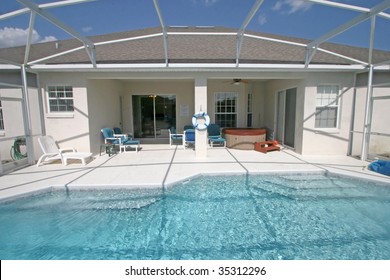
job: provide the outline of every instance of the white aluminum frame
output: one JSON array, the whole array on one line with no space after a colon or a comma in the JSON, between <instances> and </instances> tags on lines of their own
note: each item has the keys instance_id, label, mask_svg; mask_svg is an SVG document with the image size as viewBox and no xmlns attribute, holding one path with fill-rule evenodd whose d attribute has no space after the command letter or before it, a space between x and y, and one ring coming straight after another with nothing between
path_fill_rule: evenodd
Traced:
<instances>
[{"instance_id":1,"label":"white aluminum frame","mask_svg":"<svg viewBox=\"0 0 390 280\"><path fill-rule=\"evenodd\" d=\"M44 18L70 35L83 43L86 50L91 61L94 66L96 66L96 55L95 46L93 42L79 33L79 32L75 30L57 18L40 6L33 2L29 0L16 0L25 6L30 10L31 14L30 24L29 29L29 34L26 46L25 59L25 65L28 61L28 55L31 43L31 38L33 30L35 19L35 14L37 14ZM57 3L58 5L55 5L56 3L51 3L51 5L45 7L53 7L61 5L65 5L64 1ZM82 2L90 1L91 0L80 1L70 1L66 1L68 5L77 3Z\"/></svg>"},{"instance_id":2,"label":"white aluminum frame","mask_svg":"<svg viewBox=\"0 0 390 280\"><path fill-rule=\"evenodd\" d=\"M259 9L262 4L263 4L264 0L257 0L253 6L251 10L247 16L241 27L237 33L237 38L236 57L236 65L238 68L239 64L239 60L242 44L244 34L246 29L248 25Z\"/></svg>"},{"instance_id":3,"label":"white aluminum frame","mask_svg":"<svg viewBox=\"0 0 390 280\"><path fill-rule=\"evenodd\" d=\"M313 41L307 45L307 49L306 60L305 65L308 65L313 57L315 52L320 44L342 33L356 25L361 23L370 18L374 17L381 12L386 9L390 7L390 0L386 0L372 8L367 12L362 14L339 26L333 30L323 35L317 39ZM369 52L372 53L372 46L370 46ZM371 31L370 37L374 37L372 36L373 29Z\"/></svg>"},{"instance_id":4,"label":"white aluminum frame","mask_svg":"<svg viewBox=\"0 0 390 280\"><path fill-rule=\"evenodd\" d=\"M48 12L46 9L89 2L96 0L66 0L38 5L32 0L16 0L26 7L15 11L0 15L0 21L27 13L30 13L29 31L25 51L24 61L23 65L4 59L0 59L0 69L20 69L22 77L24 95L27 96L28 87L26 77L26 66L33 69L42 71L46 70L50 71L64 69L74 70L96 69L112 69L117 71L124 70L149 69L153 68L164 70L175 68L181 71L188 69L200 68L199 71L210 71L210 69L253 69L276 71L281 70L303 71L330 70L341 71L345 70L356 71L365 70L369 72L367 93L368 97L365 121L362 152L362 160L367 159L367 153L370 130L370 111L372 100L372 79L376 69L390 70L390 60L372 64L372 58L376 15L389 20L390 14L383 12L390 7L390 0L384 0L373 8L368 8L327 0L302 0L309 3L328 6L340 9L347 9L361 14L316 39L308 44L303 44L259 36L250 35L245 33L246 28L258 11L265 0L256 0L237 33L187 32L168 32L157 0L153 1L162 29L162 33L102 42L96 44ZM177 35L236 35L236 64L169 64L169 55L168 37ZM95 46L153 37L163 35L165 64L123 64L101 65L97 64ZM271 64L240 64L240 56L242 44L244 37L266 40L300 46L306 48L305 57L305 65ZM49 56L33 61L29 61L29 54L36 15L41 16L83 43L83 47L76 48ZM371 18L370 44L367 62L362 61L320 48L320 44L367 20ZM61 56L76 51L85 48L90 59L91 65L80 64L70 65L46 65L41 63L51 58ZM345 66L339 65L311 65L310 63L317 50L357 63ZM27 127L25 128L27 137L30 133L28 104L26 104ZM27 148L32 149L32 143L27 143Z\"/></svg>"},{"instance_id":5,"label":"white aluminum frame","mask_svg":"<svg viewBox=\"0 0 390 280\"><path fill-rule=\"evenodd\" d=\"M364 62L333 52L320 48L319 45L324 42L362 22L370 18L374 20L375 16L379 16L390 20L390 14L382 12L390 7L390 0L385 0L370 9L362 7L341 3L335 1L315 0L302 0L310 3L328 6L341 9L346 9L361 13L360 15L329 32L321 36L308 44L301 44L294 42L247 34L245 32L248 25L259 10L265 0L256 0L256 1L243 22L239 30L235 33L195 32L169 32L165 24L158 0L152 0L162 28L162 33L158 33L130 38L94 43L48 12L46 9L95 1L97 0L67 0L39 5L34 3L33 0L15 0L26 6L26 8L5 14L0 15L0 20L31 12L28 38L26 45L24 64L31 66L42 62L51 58L67 54L85 48L92 63L93 67L97 67L95 46L145 38L156 36L163 36L163 41L165 61L165 66L168 67L176 66L169 63L169 49L168 42L169 36L176 35L233 35L237 37L236 42L236 68L243 67L240 63L240 56L242 44L244 37L248 37L272 41L301 46L306 48L305 61L305 67L309 68L310 63L316 51L320 51L350 60L366 67L371 64L372 48L369 49L369 62ZM28 60L32 34L36 15L42 16L49 21L83 43L84 47L77 48L46 57L33 61ZM374 36L375 23L373 24L371 30L370 37L372 42ZM379 65L388 64L387 60Z\"/></svg>"}]
</instances>

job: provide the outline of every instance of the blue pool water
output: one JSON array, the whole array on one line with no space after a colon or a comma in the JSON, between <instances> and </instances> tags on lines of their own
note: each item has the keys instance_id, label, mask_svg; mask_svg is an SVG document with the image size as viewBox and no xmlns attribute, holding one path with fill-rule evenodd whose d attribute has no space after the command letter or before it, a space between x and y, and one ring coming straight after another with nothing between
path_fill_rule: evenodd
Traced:
<instances>
[{"instance_id":1,"label":"blue pool water","mask_svg":"<svg viewBox=\"0 0 390 280\"><path fill-rule=\"evenodd\" d=\"M180 184L167 190L120 190L56 191L0 204L0 259L246 259L390 259L390 185L380 185L360 181L317 174L301 176L296 175L278 176L234 176L200 177Z\"/></svg>"}]
</instances>

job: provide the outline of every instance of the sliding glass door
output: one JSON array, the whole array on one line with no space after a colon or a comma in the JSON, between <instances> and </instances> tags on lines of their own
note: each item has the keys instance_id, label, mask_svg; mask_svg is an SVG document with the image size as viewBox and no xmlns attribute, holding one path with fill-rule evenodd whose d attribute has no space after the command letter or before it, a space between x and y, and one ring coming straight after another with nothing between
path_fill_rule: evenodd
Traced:
<instances>
[{"instance_id":1,"label":"sliding glass door","mask_svg":"<svg viewBox=\"0 0 390 280\"><path fill-rule=\"evenodd\" d=\"M166 138L169 136L168 131L169 128L176 125L176 95L133 95L132 99L133 107L134 132L134 136L138 138Z\"/></svg>"},{"instance_id":2,"label":"sliding glass door","mask_svg":"<svg viewBox=\"0 0 390 280\"><path fill-rule=\"evenodd\" d=\"M293 88L282 91L278 92L277 101L277 107L276 138L283 144L293 148L295 147L295 132L296 110L296 97L297 89Z\"/></svg>"}]
</instances>

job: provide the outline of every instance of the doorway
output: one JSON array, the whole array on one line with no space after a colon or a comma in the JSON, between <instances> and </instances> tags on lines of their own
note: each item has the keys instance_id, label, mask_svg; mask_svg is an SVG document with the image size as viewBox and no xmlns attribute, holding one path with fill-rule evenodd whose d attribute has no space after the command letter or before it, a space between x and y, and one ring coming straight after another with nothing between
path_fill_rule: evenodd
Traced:
<instances>
[{"instance_id":1,"label":"doorway","mask_svg":"<svg viewBox=\"0 0 390 280\"><path fill-rule=\"evenodd\" d=\"M278 92L277 97L277 110L276 135L276 139L282 144L295 149L295 132L296 110L296 97L297 89L293 88Z\"/></svg>"},{"instance_id":2,"label":"doorway","mask_svg":"<svg viewBox=\"0 0 390 280\"><path fill-rule=\"evenodd\" d=\"M170 94L159 94L157 95L153 94L151 95L132 95L134 128L134 135L136 138L157 139L167 139L169 136L169 128L176 126L176 95Z\"/></svg>"}]
</instances>

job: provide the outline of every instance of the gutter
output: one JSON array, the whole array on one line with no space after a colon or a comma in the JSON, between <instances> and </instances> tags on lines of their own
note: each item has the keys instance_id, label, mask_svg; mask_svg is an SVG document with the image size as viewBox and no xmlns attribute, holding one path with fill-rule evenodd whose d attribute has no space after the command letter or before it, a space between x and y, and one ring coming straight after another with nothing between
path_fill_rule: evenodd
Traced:
<instances>
[{"instance_id":1,"label":"gutter","mask_svg":"<svg viewBox=\"0 0 390 280\"><path fill-rule=\"evenodd\" d=\"M310 65L306 68L304 64L239 64L238 66L234 63L171 63L167 65L164 63L155 63L147 64L149 63L132 64L97 64L95 68L92 64L64 64L58 65L37 64L29 66L31 70L48 71L86 71L86 70L94 72L98 71L137 71L144 70L146 71L155 70L163 72L188 71L195 71L199 72L206 71L210 71L214 70L219 71L222 69L232 71L248 70L253 71L298 71L302 72L323 71L362 71L367 68L363 65L334 65L324 64Z\"/></svg>"}]
</instances>

